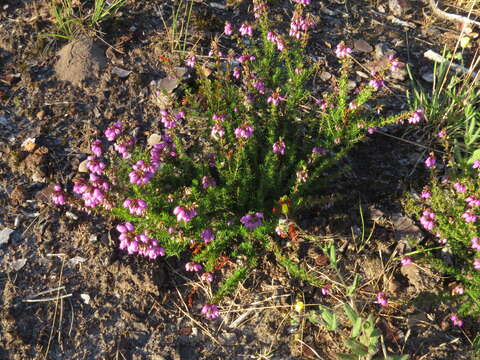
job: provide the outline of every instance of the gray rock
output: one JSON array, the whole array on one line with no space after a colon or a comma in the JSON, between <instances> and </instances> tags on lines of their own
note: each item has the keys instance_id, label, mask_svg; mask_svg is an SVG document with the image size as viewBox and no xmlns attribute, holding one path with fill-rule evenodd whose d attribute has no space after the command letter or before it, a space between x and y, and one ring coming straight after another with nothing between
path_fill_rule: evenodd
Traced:
<instances>
[{"instance_id":1,"label":"gray rock","mask_svg":"<svg viewBox=\"0 0 480 360\"><path fill-rule=\"evenodd\" d=\"M14 230L9 228L5 228L0 231L0 245L7 244L9 240L11 235L14 231Z\"/></svg>"}]
</instances>

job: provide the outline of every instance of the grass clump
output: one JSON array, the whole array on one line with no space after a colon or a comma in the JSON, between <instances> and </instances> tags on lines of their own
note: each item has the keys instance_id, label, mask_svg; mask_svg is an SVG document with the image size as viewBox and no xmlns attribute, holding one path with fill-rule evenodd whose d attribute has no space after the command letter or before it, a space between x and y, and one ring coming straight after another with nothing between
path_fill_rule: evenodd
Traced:
<instances>
[{"instance_id":1,"label":"grass clump","mask_svg":"<svg viewBox=\"0 0 480 360\"><path fill-rule=\"evenodd\" d=\"M93 4L90 0L86 5L72 0L51 0L51 11L57 30L56 32L47 34L49 36L54 36L71 40L78 38L86 34L98 32L102 23L111 18L123 7L128 0L115 0L111 1L101 0L93 0Z\"/></svg>"}]
</instances>

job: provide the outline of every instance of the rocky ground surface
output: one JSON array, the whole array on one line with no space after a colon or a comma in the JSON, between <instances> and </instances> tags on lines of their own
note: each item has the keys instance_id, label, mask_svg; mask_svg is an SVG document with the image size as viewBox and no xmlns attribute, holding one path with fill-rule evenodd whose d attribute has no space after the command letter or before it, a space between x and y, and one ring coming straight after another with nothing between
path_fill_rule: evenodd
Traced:
<instances>
[{"instance_id":1,"label":"rocky ground surface","mask_svg":"<svg viewBox=\"0 0 480 360\"><path fill-rule=\"evenodd\" d=\"M0 5L0 270L0 359L329 359L345 348L325 330L293 312L290 305L299 297L306 303L336 306L335 298L323 296L320 290L290 277L273 258L266 258L239 288L221 304L222 317L208 322L200 316L201 297L198 280L186 275L175 258L153 262L128 256L116 250L115 220L99 218L50 205L51 183L69 184L89 152L89 143L112 121L132 122L145 137L160 118L156 90L179 85L165 82L165 59L176 62L166 27L175 5L168 1L129 1L114 21L106 23L102 35L69 43L61 38L43 35L54 31L48 0L4 0ZM425 236L412 220L403 215L400 198L405 192L421 188L424 173L420 164L426 150L410 142L422 142L421 128L406 130L400 127L388 129L363 141L345 161L351 171L331 188L331 193L343 195L330 210L313 209L298 221L304 231L319 238L334 238L345 264L344 274L359 273L363 279L360 293L371 300L381 287L394 299L392 307L381 310L372 301L360 303L363 312L376 314L386 352L409 354L411 359L471 359L471 343L477 329L467 325L463 330L451 327L447 320L451 310L437 298L446 288L441 275L427 265L405 269L389 260L407 251L412 246L407 237L424 242ZM434 18L426 2L408 0L383 2L353 1L311 1L317 25L308 44L308 55L323 64L314 86L320 91L335 75L338 64L332 49L342 40L352 47L361 65L351 77L353 85L363 80L369 65L392 53L412 68L414 77L428 87L432 76L433 64L422 55L428 50L440 52L445 44L453 48L460 33L457 25ZM200 1L194 3L188 41L196 46L197 53L206 54L214 34L221 33L226 19L238 25L247 17L248 1L229 4ZM386 86L381 104L386 112L398 112L407 108L406 91L411 85L406 74L401 72ZM283 252L318 274L327 271L318 246L300 243L287 246ZM351 239L361 237L360 203L369 230L375 222L375 234L361 253ZM273 1L277 21L285 21L292 6L288 1Z\"/></svg>"}]
</instances>

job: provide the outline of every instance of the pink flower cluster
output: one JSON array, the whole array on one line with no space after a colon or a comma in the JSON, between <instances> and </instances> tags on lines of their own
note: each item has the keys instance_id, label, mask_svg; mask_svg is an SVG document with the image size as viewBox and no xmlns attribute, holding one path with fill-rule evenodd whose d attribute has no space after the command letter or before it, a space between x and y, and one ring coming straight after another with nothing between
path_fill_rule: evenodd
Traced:
<instances>
[{"instance_id":1,"label":"pink flower cluster","mask_svg":"<svg viewBox=\"0 0 480 360\"><path fill-rule=\"evenodd\" d=\"M454 314L450 316L450 320L452 321L453 325L459 327L463 326L463 322L458 316Z\"/></svg>"},{"instance_id":2,"label":"pink flower cluster","mask_svg":"<svg viewBox=\"0 0 480 360\"><path fill-rule=\"evenodd\" d=\"M195 67L196 60L196 56L194 55L187 58L186 63L187 66L192 68Z\"/></svg>"},{"instance_id":3,"label":"pink flower cluster","mask_svg":"<svg viewBox=\"0 0 480 360\"><path fill-rule=\"evenodd\" d=\"M264 217L263 213L258 212L254 214L247 214L242 217L241 217L240 221L247 229L252 230L256 229L258 227L263 225L262 220Z\"/></svg>"},{"instance_id":4,"label":"pink flower cluster","mask_svg":"<svg viewBox=\"0 0 480 360\"><path fill-rule=\"evenodd\" d=\"M201 232L201 236L205 243L207 244L211 242L215 239L215 235L212 229L211 228L207 228Z\"/></svg>"},{"instance_id":5,"label":"pink flower cluster","mask_svg":"<svg viewBox=\"0 0 480 360\"><path fill-rule=\"evenodd\" d=\"M279 105L280 101L285 101L286 99L285 97L281 96L279 92L273 92L267 99L267 103L271 103L272 105L277 106Z\"/></svg>"},{"instance_id":6,"label":"pink flower cluster","mask_svg":"<svg viewBox=\"0 0 480 360\"><path fill-rule=\"evenodd\" d=\"M221 138L223 138L225 134L225 131L223 127L220 123L215 123L213 126L210 134L213 139L218 140Z\"/></svg>"},{"instance_id":7,"label":"pink flower cluster","mask_svg":"<svg viewBox=\"0 0 480 360\"><path fill-rule=\"evenodd\" d=\"M397 59L393 56L391 55L387 57L390 63L390 69L391 71L395 71L399 69L402 65L402 63Z\"/></svg>"},{"instance_id":8,"label":"pink flower cluster","mask_svg":"<svg viewBox=\"0 0 480 360\"><path fill-rule=\"evenodd\" d=\"M148 206L146 202L144 200L140 199L126 199L123 203L123 207L128 209L130 213L130 214L135 215L141 216L145 214L146 211Z\"/></svg>"},{"instance_id":9,"label":"pink flower cluster","mask_svg":"<svg viewBox=\"0 0 480 360\"><path fill-rule=\"evenodd\" d=\"M256 2L258 1L254 1L254 6L253 10L255 19L258 19L263 15L267 13L267 3L262 1Z\"/></svg>"},{"instance_id":10,"label":"pink flower cluster","mask_svg":"<svg viewBox=\"0 0 480 360\"><path fill-rule=\"evenodd\" d=\"M475 258L473 262L473 266L475 270L480 270L480 258Z\"/></svg>"},{"instance_id":11,"label":"pink flower cluster","mask_svg":"<svg viewBox=\"0 0 480 360\"><path fill-rule=\"evenodd\" d=\"M215 179L210 178L206 176L204 176L201 181L203 190L204 189L206 189L210 187L215 187L217 185Z\"/></svg>"},{"instance_id":12,"label":"pink flower cluster","mask_svg":"<svg viewBox=\"0 0 480 360\"><path fill-rule=\"evenodd\" d=\"M251 25L245 22L246 23L243 23L239 29L240 34L245 37L251 37L253 34L253 29Z\"/></svg>"},{"instance_id":13,"label":"pink flower cluster","mask_svg":"<svg viewBox=\"0 0 480 360\"><path fill-rule=\"evenodd\" d=\"M233 34L233 26L232 24L227 22L226 24L225 22L224 31L225 35L228 35L229 36Z\"/></svg>"},{"instance_id":14,"label":"pink flower cluster","mask_svg":"<svg viewBox=\"0 0 480 360\"><path fill-rule=\"evenodd\" d=\"M457 193L465 193L467 189L465 185L459 182L455 182L453 185L454 188Z\"/></svg>"},{"instance_id":15,"label":"pink flower cluster","mask_svg":"<svg viewBox=\"0 0 480 360\"><path fill-rule=\"evenodd\" d=\"M283 51L285 48L285 42L282 37L278 35L274 32L268 32L267 35L267 40L275 43L279 51Z\"/></svg>"},{"instance_id":16,"label":"pink flower cluster","mask_svg":"<svg viewBox=\"0 0 480 360\"><path fill-rule=\"evenodd\" d=\"M158 144L153 145L150 151L150 156L152 167L155 171L161 162L165 162L168 157L176 157L177 155L176 150L176 146L169 134L164 134L166 135L162 135L162 141Z\"/></svg>"},{"instance_id":17,"label":"pink flower cluster","mask_svg":"<svg viewBox=\"0 0 480 360\"><path fill-rule=\"evenodd\" d=\"M476 206L480 206L480 199L477 197L473 195L469 196L465 199L465 200L468 206L472 207Z\"/></svg>"},{"instance_id":18,"label":"pink flower cluster","mask_svg":"<svg viewBox=\"0 0 480 360\"><path fill-rule=\"evenodd\" d=\"M121 122L116 122L110 127L105 130L104 134L108 141L113 141L121 134L123 125Z\"/></svg>"},{"instance_id":19,"label":"pink flower cluster","mask_svg":"<svg viewBox=\"0 0 480 360\"><path fill-rule=\"evenodd\" d=\"M192 208L188 209L182 206L176 206L173 211L173 213L177 218L177 222L183 221L188 222L196 216L197 216L196 208Z\"/></svg>"},{"instance_id":20,"label":"pink flower cluster","mask_svg":"<svg viewBox=\"0 0 480 360\"><path fill-rule=\"evenodd\" d=\"M53 192L51 196L52 198L52 202L57 205L64 205L66 201L65 198L65 194L61 186L57 184L53 186Z\"/></svg>"},{"instance_id":21,"label":"pink flower cluster","mask_svg":"<svg viewBox=\"0 0 480 360\"><path fill-rule=\"evenodd\" d=\"M184 111L180 111L174 115L170 114L171 113L167 110L162 109L160 112L161 117L161 121L165 128L166 129L171 129L176 127L177 125L177 121L183 119L185 119L185 115L186 116Z\"/></svg>"},{"instance_id":22,"label":"pink flower cluster","mask_svg":"<svg viewBox=\"0 0 480 360\"><path fill-rule=\"evenodd\" d=\"M91 146L91 150L93 154L97 157L101 157L103 154L103 152L101 140L97 139L95 140L94 140Z\"/></svg>"},{"instance_id":23,"label":"pink flower cluster","mask_svg":"<svg viewBox=\"0 0 480 360\"><path fill-rule=\"evenodd\" d=\"M424 110L422 109L418 109L407 119L408 123L412 124L416 124L423 120L424 118Z\"/></svg>"},{"instance_id":24,"label":"pink flower cluster","mask_svg":"<svg viewBox=\"0 0 480 360\"><path fill-rule=\"evenodd\" d=\"M373 87L376 91L380 89L384 86L384 81L380 79L372 79L371 81L370 79L369 85Z\"/></svg>"},{"instance_id":25,"label":"pink flower cluster","mask_svg":"<svg viewBox=\"0 0 480 360\"><path fill-rule=\"evenodd\" d=\"M471 240L472 246L471 244L471 248L476 250L479 251L480 251L480 239L477 237L473 237Z\"/></svg>"},{"instance_id":26,"label":"pink flower cluster","mask_svg":"<svg viewBox=\"0 0 480 360\"><path fill-rule=\"evenodd\" d=\"M400 261L402 266L406 266L412 264L412 260L411 257L407 256L403 257L402 257Z\"/></svg>"},{"instance_id":27,"label":"pink flower cluster","mask_svg":"<svg viewBox=\"0 0 480 360\"><path fill-rule=\"evenodd\" d=\"M425 166L430 167L434 167L436 164L436 157L434 155L430 155L425 161Z\"/></svg>"},{"instance_id":28,"label":"pink flower cluster","mask_svg":"<svg viewBox=\"0 0 480 360\"><path fill-rule=\"evenodd\" d=\"M186 271L191 272L197 272L202 270L202 266L200 264L193 262L187 262L185 266Z\"/></svg>"},{"instance_id":29,"label":"pink flower cluster","mask_svg":"<svg viewBox=\"0 0 480 360\"><path fill-rule=\"evenodd\" d=\"M105 163L103 162L99 159L94 156L88 156L86 164L86 166L90 173L101 175L105 169L106 167Z\"/></svg>"},{"instance_id":30,"label":"pink flower cluster","mask_svg":"<svg viewBox=\"0 0 480 360\"><path fill-rule=\"evenodd\" d=\"M234 132L237 139L242 139L240 138L246 139L252 136L254 131L253 126L249 125L243 125L240 127L235 129Z\"/></svg>"},{"instance_id":31,"label":"pink flower cluster","mask_svg":"<svg viewBox=\"0 0 480 360\"><path fill-rule=\"evenodd\" d=\"M285 153L286 146L284 142L281 139L273 144L273 151L275 154L284 155Z\"/></svg>"},{"instance_id":32,"label":"pink flower cluster","mask_svg":"<svg viewBox=\"0 0 480 360\"><path fill-rule=\"evenodd\" d=\"M420 197L424 199L428 199L431 198L432 195L430 191L425 189L421 191Z\"/></svg>"},{"instance_id":33,"label":"pink flower cluster","mask_svg":"<svg viewBox=\"0 0 480 360\"><path fill-rule=\"evenodd\" d=\"M165 256L165 252L163 248L159 246L157 240L153 238L150 238L147 234L143 233L137 235L134 231L134 225L129 222L125 222L127 223L117 225L116 229L120 233L119 237L120 243L119 248L122 250L126 250L130 255L134 254L138 254L154 260L159 256Z\"/></svg>"},{"instance_id":34,"label":"pink flower cluster","mask_svg":"<svg viewBox=\"0 0 480 360\"><path fill-rule=\"evenodd\" d=\"M478 218L477 215L470 210L466 210L461 216L467 223L472 223L476 222Z\"/></svg>"},{"instance_id":35,"label":"pink flower cluster","mask_svg":"<svg viewBox=\"0 0 480 360\"><path fill-rule=\"evenodd\" d=\"M338 58L342 58L347 56L351 54L352 50L352 49L348 47L342 42L338 44L335 50L335 53Z\"/></svg>"},{"instance_id":36,"label":"pink flower cluster","mask_svg":"<svg viewBox=\"0 0 480 360\"><path fill-rule=\"evenodd\" d=\"M156 167L146 163L142 160L138 160L132 167L132 170L129 174L130 183L138 186L142 186L148 184L153 176L155 171L156 171Z\"/></svg>"},{"instance_id":37,"label":"pink flower cluster","mask_svg":"<svg viewBox=\"0 0 480 360\"><path fill-rule=\"evenodd\" d=\"M428 209L427 209L425 210L424 210L421 217L420 218L420 222L425 229L429 231L433 229L436 225L436 224L434 220L436 216L436 215L432 210Z\"/></svg>"},{"instance_id":38,"label":"pink flower cluster","mask_svg":"<svg viewBox=\"0 0 480 360\"><path fill-rule=\"evenodd\" d=\"M204 272L201 276L201 280L204 282L210 283L213 282L213 274L209 272Z\"/></svg>"},{"instance_id":39,"label":"pink flower cluster","mask_svg":"<svg viewBox=\"0 0 480 360\"><path fill-rule=\"evenodd\" d=\"M376 299L376 303L384 307L388 306L388 300L387 296L384 292L380 292L379 294L378 292Z\"/></svg>"},{"instance_id":40,"label":"pink flower cluster","mask_svg":"<svg viewBox=\"0 0 480 360\"><path fill-rule=\"evenodd\" d=\"M117 151L122 157L122 158L126 159L130 157L130 152L128 151L132 148L136 141L135 137L130 137L123 141L115 144L114 147L115 151Z\"/></svg>"},{"instance_id":41,"label":"pink flower cluster","mask_svg":"<svg viewBox=\"0 0 480 360\"><path fill-rule=\"evenodd\" d=\"M205 316L208 319L214 319L218 317L219 317L219 312L217 306L213 304L206 304L202 307L201 312L201 314Z\"/></svg>"},{"instance_id":42,"label":"pink flower cluster","mask_svg":"<svg viewBox=\"0 0 480 360\"><path fill-rule=\"evenodd\" d=\"M97 206L102 203L106 206L105 199L105 195L110 189L110 184L99 176L95 174L90 174L88 183L82 178L78 180L74 183L73 190L74 193L81 195L84 202L84 206L88 208L93 208Z\"/></svg>"},{"instance_id":43,"label":"pink flower cluster","mask_svg":"<svg viewBox=\"0 0 480 360\"><path fill-rule=\"evenodd\" d=\"M296 2L298 4L304 5L308 5L310 4L310 0L294 0L294 2Z\"/></svg>"},{"instance_id":44,"label":"pink flower cluster","mask_svg":"<svg viewBox=\"0 0 480 360\"><path fill-rule=\"evenodd\" d=\"M301 12L296 11L293 15L291 20L290 27L289 35L294 38L298 39L306 38L308 30L314 26L313 20L312 22L310 18L303 18Z\"/></svg>"}]
</instances>

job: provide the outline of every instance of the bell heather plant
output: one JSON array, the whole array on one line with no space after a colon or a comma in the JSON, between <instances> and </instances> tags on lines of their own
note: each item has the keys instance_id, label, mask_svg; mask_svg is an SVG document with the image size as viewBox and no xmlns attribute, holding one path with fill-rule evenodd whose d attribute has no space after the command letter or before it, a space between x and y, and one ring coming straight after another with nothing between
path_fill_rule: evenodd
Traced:
<instances>
[{"instance_id":1,"label":"bell heather plant","mask_svg":"<svg viewBox=\"0 0 480 360\"><path fill-rule=\"evenodd\" d=\"M451 307L458 307L459 315L471 315L478 316L480 312L480 245L479 241L480 227L478 218L480 207L480 186L478 182L479 171L476 164L463 170L460 166L453 168L448 168L445 175L440 177L437 169L433 168L432 173L432 179L426 188L422 190L420 197L416 200L412 197L406 203L407 211L419 216L420 223L425 230L433 234L438 246L451 254L451 257L431 258L432 262L441 271L451 277L451 292L448 296ZM456 327L460 323L455 322Z\"/></svg>"},{"instance_id":2,"label":"bell heather plant","mask_svg":"<svg viewBox=\"0 0 480 360\"><path fill-rule=\"evenodd\" d=\"M121 221L117 228L120 249L154 259L160 256L188 256L184 271L197 272L204 283L212 283L216 291L201 311L208 319L220 316L216 304L247 275L265 249L273 249L268 244L280 222L294 215L295 208L308 203L309 197L318 193L321 178L327 168L340 160L370 129L407 118L412 114L383 118L369 111L365 105L383 83L382 77L390 69L381 69L373 75L374 82L362 84L354 94L347 87L351 61L349 48L341 43L336 52L341 68L338 83L327 93L315 98L309 89L309 82L318 65L306 63L304 52L313 23L307 11L308 1L297 1L288 34L283 34L270 23L267 3L256 1L252 20L237 27L227 22L223 35L214 42L209 57L202 63L203 58L190 56L186 60L187 65L197 70L198 85L195 89L184 86L185 95L181 104L160 110L159 126L162 132L155 144L133 137L128 124L116 122L104 131L105 139L94 139L88 167L90 174L75 181L72 192L78 196L68 196L68 202L88 212L95 211L113 215ZM239 257L248 259L220 285L216 284L221 267ZM218 50L218 42L236 43L225 57ZM62 189L55 187L54 202L61 205L67 201ZM309 278L286 259L278 259L304 278ZM282 212L274 211L280 203Z\"/></svg>"}]
</instances>

